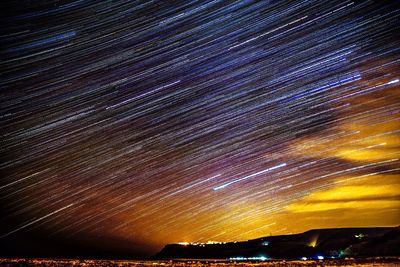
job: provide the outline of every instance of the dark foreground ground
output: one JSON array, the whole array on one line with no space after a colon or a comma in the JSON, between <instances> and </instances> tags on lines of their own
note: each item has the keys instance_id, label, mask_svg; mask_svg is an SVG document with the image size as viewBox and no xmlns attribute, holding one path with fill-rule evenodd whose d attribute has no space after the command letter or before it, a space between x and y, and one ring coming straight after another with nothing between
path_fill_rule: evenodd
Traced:
<instances>
[{"instance_id":1,"label":"dark foreground ground","mask_svg":"<svg viewBox=\"0 0 400 267\"><path fill-rule=\"evenodd\" d=\"M96 266L124 267L129 266L137 267L142 266L162 266L166 267L173 266L187 266L206 267L211 266L215 267L232 266L261 266L294 267L304 267L308 266L319 267L331 267L338 266L345 267L349 266L366 267L375 267L379 266L390 267L395 267L400 266L400 258L370 258L366 259L348 259L344 260L304 261L285 261L281 260L277 261L240 262L215 260L176 260L154 261L138 261L104 260L83 260L61 259L0 259L0 266L14 267L25 266L61 267L76 266L83 266L87 267Z\"/></svg>"}]
</instances>

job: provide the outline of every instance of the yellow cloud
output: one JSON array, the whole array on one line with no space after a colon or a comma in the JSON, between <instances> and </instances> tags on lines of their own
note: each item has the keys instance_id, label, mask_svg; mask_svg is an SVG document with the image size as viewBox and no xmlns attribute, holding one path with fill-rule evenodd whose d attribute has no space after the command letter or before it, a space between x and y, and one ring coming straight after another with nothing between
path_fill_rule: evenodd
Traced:
<instances>
[{"instance_id":1,"label":"yellow cloud","mask_svg":"<svg viewBox=\"0 0 400 267\"><path fill-rule=\"evenodd\" d=\"M384 184L378 185L367 182L377 178L372 176L363 179L350 182L346 185L340 185L336 187L312 193L297 202L295 202L286 207L287 211L296 213L305 212L316 212L343 209L363 210L364 209L400 209L400 198L400 193L397 186L392 184ZM338 180L337 183L341 183L347 180ZM380 178L385 177L385 175L379 175ZM386 180L380 180L383 182Z\"/></svg>"},{"instance_id":2,"label":"yellow cloud","mask_svg":"<svg viewBox=\"0 0 400 267\"><path fill-rule=\"evenodd\" d=\"M298 141L292 147L294 155L318 158L327 158L325 157L339 158L352 161L371 162L395 159L400 158L400 136L396 135L396 130L400 129L400 121L392 121L376 125L359 123L346 122L339 126L338 130L341 134L330 136L319 136L309 137Z\"/></svg>"},{"instance_id":3,"label":"yellow cloud","mask_svg":"<svg viewBox=\"0 0 400 267\"><path fill-rule=\"evenodd\" d=\"M307 198L308 201L325 201L348 200L361 199L386 196L387 197L400 196L399 189L389 185L382 185L368 186L355 185L351 186L347 186L339 187L320 192L317 192L310 195Z\"/></svg>"},{"instance_id":4,"label":"yellow cloud","mask_svg":"<svg viewBox=\"0 0 400 267\"><path fill-rule=\"evenodd\" d=\"M400 114L398 110L400 99L398 87L394 88L389 88L385 90L346 99L349 108L341 110L340 119L338 124L330 129L329 133L308 136L295 141L291 147L293 155L297 156L317 158L338 158L350 161L359 162L375 162L400 158L400 135L397 133L400 128ZM365 84L365 86L371 86L371 84Z\"/></svg>"},{"instance_id":5,"label":"yellow cloud","mask_svg":"<svg viewBox=\"0 0 400 267\"><path fill-rule=\"evenodd\" d=\"M337 118L336 123L326 130L296 139L290 147L290 156L304 160L329 159L336 163L334 159L348 162L348 166L338 164L338 172L323 178L326 183L324 189L318 188L319 184L305 197L295 200L285 208L281 222L285 223L293 229L302 229L330 227L381 226L398 225L400 217L400 175L396 174L400 168L400 113L398 112L400 100L399 85L364 94L356 95L343 95L343 101L338 101L338 105L345 105L345 108L339 108L336 114ZM361 80L358 86L367 88L384 85L389 81L385 78L378 80ZM383 77L394 70L386 69L381 69L382 73L376 73L376 77ZM344 173L348 176L336 177ZM370 165L372 168L363 168Z\"/></svg>"},{"instance_id":6,"label":"yellow cloud","mask_svg":"<svg viewBox=\"0 0 400 267\"><path fill-rule=\"evenodd\" d=\"M298 213L327 211L341 209L352 209L356 210L365 209L387 209L391 208L395 209L399 209L400 205L400 200L372 200L370 201L349 201L337 202L329 203L331 202L311 203L301 202L292 204L287 207L287 211Z\"/></svg>"}]
</instances>

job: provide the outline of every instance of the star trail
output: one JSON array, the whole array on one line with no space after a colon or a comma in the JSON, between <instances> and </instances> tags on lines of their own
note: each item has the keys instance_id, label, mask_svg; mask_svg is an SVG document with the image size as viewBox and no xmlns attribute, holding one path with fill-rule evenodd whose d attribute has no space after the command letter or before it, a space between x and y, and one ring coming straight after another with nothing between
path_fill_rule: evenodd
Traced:
<instances>
[{"instance_id":1,"label":"star trail","mask_svg":"<svg viewBox=\"0 0 400 267\"><path fill-rule=\"evenodd\" d=\"M167 243L247 240L271 234L289 234L316 228L384 226L400 225L400 40L399 1L250 1L193 0L183 1L11 1L5 2L1 19L1 69L0 114L1 121L0 184L0 245L8 253L27 244L37 246L73 246L78 244L103 250L114 249L137 255L150 255Z\"/></svg>"}]
</instances>

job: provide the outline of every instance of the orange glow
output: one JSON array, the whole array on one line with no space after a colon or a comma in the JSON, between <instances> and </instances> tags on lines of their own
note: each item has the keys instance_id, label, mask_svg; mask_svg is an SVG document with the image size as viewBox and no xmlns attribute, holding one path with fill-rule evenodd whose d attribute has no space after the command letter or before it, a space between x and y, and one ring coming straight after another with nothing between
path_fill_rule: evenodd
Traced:
<instances>
[{"instance_id":1,"label":"orange glow","mask_svg":"<svg viewBox=\"0 0 400 267\"><path fill-rule=\"evenodd\" d=\"M319 244L317 243L319 235L314 235L316 236L313 236L309 244L310 247L315 247Z\"/></svg>"}]
</instances>

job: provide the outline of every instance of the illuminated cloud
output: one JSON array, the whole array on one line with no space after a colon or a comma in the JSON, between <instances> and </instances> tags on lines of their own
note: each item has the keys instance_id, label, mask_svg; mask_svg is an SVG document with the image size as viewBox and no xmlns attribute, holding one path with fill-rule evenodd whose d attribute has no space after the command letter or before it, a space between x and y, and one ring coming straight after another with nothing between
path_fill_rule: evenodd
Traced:
<instances>
[{"instance_id":1,"label":"illuminated cloud","mask_svg":"<svg viewBox=\"0 0 400 267\"><path fill-rule=\"evenodd\" d=\"M299 141L293 146L294 151L297 155L320 158L330 157L359 162L372 162L396 159L400 158L400 137L397 132L400 127L400 121L391 121L381 123L377 121L374 125L369 122L364 124L360 122L355 123L351 122L346 122L338 127L336 136L321 136L303 139Z\"/></svg>"},{"instance_id":2,"label":"illuminated cloud","mask_svg":"<svg viewBox=\"0 0 400 267\"><path fill-rule=\"evenodd\" d=\"M306 213L309 221L318 222L317 216L321 216L332 219L338 211L352 211L346 214L346 221L357 223L361 213L365 221L376 222L377 214L384 212L390 215L382 219L382 223L388 218L395 219L400 210L400 178L397 174L399 169L400 147L400 116L396 110L400 101L400 95L395 88L388 88L381 91L364 95L363 94L345 99L350 108L341 112L341 119L337 124L324 134L306 136L298 139L292 144L291 151L294 156L322 160L333 160L337 162L344 162L352 167L344 171L339 171L325 175L315 174L315 180L324 179L326 183L311 191L303 197L293 201L285 208L288 213ZM384 80L372 82L361 80L358 85L368 87L376 87L383 86L388 83L393 84ZM365 116L373 110L376 116ZM340 176L346 173L346 177ZM384 115L384 119L379 117Z\"/></svg>"},{"instance_id":3,"label":"illuminated cloud","mask_svg":"<svg viewBox=\"0 0 400 267\"><path fill-rule=\"evenodd\" d=\"M399 85L389 88L382 91L359 96L351 97L343 101L349 105L349 109L343 109L339 123L333 127L326 134L318 135L312 135L297 139L291 147L294 155L298 156L318 158L337 158L357 163L370 162L377 162L387 160L395 160L400 158L400 137L399 133L400 125L400 115L397 109L400 102ZM382 86L383 82L377 83L371 85L366 82L361 81L359 86ZM367 116L370 111L374 111L375 116ZM384 115L384 119L380 118Z\"/></svg>"},{"instance_id":4,"label":"illuminated cloud","mask_svg":"<svg viewBox=\"0 0 400 267\"><path fill-rule=\"evenodd\" d=\"M355 186L348 186L338 187L313 193L299 201L291 204L287 207L287 211L299 213L306 212L316 212L340 209L347 209L356 210L365 209L369 210L376 209L400 209L400 194L397 188L390 185L380 186L367 186L357 185Z\"/></svg>"}]
</instances>

